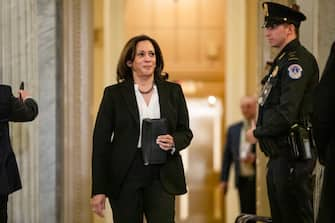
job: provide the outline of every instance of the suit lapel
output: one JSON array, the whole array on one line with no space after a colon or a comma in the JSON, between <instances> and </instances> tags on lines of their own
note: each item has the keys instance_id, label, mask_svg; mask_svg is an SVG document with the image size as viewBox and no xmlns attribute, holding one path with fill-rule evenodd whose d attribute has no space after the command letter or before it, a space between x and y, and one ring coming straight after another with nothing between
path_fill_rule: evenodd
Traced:
<instances>
[{"instance_id":1,"label":"suit lapel","mask_svg":"<svg viewBox=\"0 0 335 223\"><path fill-rule=\"evenodd\" d=\"M241 124L240 122L236 128L236 145L237 157L239 157L241 144L241 133L243 125L242 121Z\"/></svg>"},{"instance_id":2,"label":"suit lapel","mask_svg":"<svg viewBox=\"0 0 335 223\"><path fill-rule=\"evenodd\" d=\"M161 118L167 118L168 114L168 109L167 105L168 99L168 91L166 87L166 86L163 81L158 81L160 80L156 81L157 88L158 92L160 108Z\"/></svg>"},{"instance_id":3,"label":"suit lapel","mask_svg":"<svg viewBox=\"0 0 335 223\"><path fill-rule=\"evenodd\" d=\"M136 99L134 87L133 83L130 81L126 81L123 88L121 93L124 101L125 101L129 110L135 121L139 124L139 113Z\"/></svg>"}]
</instances>

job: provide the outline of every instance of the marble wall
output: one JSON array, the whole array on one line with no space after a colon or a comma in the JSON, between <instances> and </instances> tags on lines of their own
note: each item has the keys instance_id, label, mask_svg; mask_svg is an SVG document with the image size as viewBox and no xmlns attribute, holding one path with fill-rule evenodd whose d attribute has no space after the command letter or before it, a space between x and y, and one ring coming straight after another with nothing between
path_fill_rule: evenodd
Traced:
<instances>
[{"instance_id":1,"label":"marble wall","mask_svg":"<svg viewBox=\"0 0 335 223\"><path fill-rule=\"evenodd\" d=\"M26 88L38 102L40 112L38 118L33 123L17 124L11 124L11 131L12 143L17 157L22 179L23 189L11 195L9 201L9 223L19 222L30 223L46 222L51 223L67 222L72 223L78 222L82 223L91 222L92 216L89 206L90 190L90 134L92 127L92 119L90 115L90 68L91 54L90 46L92 41L90 37L92 33L90 26L91 5L89 0L0 0L0 79L1 83L12 85L15 95L20 81L25 81Z\"/></svg>"},{"instance_id":2,"label":"marble wall","mask_svg":"<svg viewBox=\"0 0 335 223\"><path fill-rule=\"evenodd\" d=\"M2 71L1 82L12 86L15 95L20 81L24 81L26 88L37 101L39 105L39 116L34 122L26 124L12 124L12 142L18 161L22 179L23 189L10 196L9 203L9 222L28 222L35 223L43 219L49 219L48 223L56 222L56 133L56 58L56 2L45 0L15 0L9 1L1 0L0 7L1 15L0 55L1 73Z\"/></svg>"},{"instance_id":3,"label":"marble wall","mask_svg":"<svg viewBox=\"0 0 335 223\"><path fill-rule=\"evenodd\" d=\"M57 112L57 76L58 72L57 61L57 43L59 43L57 29L57 1L45 0L36 0L37 20L35 24L38 27L37 32L37 44L39 83L39 100L40 112L39 116L40 124L38 131L39 137L39 205L39 218L40 222L44 219L49 219L48 222L53 223L59 222L57 219L57 202L56 198L57 192L57 156L57 136L56 131L58 119Z\"/></svg>"},{"instance_id":4,"label":"marble wall","mask_svg":"<svg viewBox=\"0 0 335 223\"><path fill-rule=\"evenodd\" d=\"M37 101L40 102L40 91L39 87L40 83L38 63L38 22L37 1L33 0L26 0L23 2L19 0L10 1L2 0L0 2L1 31L0 48L1 50L0 59L2 78L1 82L12 85L13 93L17 96L17 91L20 81L24 81L26 88ZM24 222L33 223L39 221L39 212L41 205L39 201L40 197L40 185L39 181L44 177L39 175L40 165L40 127L46 124L40 115L34 122L22 124L11 124L11 131L12 143L17 159L22 178L23 188L21 191L15 193L9 197L9 222ZM50 177L52 180L52 173Z\"/></svg>"},{"instance_id":5,"label":"marble wall","mask_svg":"<svg viewBox=\"0 0 335 223\"><path fill-rule=\"evenodd\" d=\"M318 8L318 29L316 33L317 33L318 39L318 60L321 73L323 70L326 62L330 52L331 45L335 40L335 22L334 24L335 18L335 5L333 0L319 0L318 3L319 3Z\"/></svg>"}]
</instances>

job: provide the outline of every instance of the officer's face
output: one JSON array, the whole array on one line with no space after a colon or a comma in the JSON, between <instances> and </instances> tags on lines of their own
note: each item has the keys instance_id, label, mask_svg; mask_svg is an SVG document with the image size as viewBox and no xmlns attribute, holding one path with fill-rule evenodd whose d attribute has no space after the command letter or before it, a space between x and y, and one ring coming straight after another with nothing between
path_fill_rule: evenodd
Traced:
<instances>
[{"instance_id":1,"label":"officer's face","mask_svg":"<svg viewBox=\"0 0 335 223\"><path fill-rule=\"evenodd\" d=\"M288 40L288 36L291 34L292 30L292 25L286 24L280 24L276 25L268 27L265 28L265 36L267 39L270 45L270 46L281 49L287 44Z\"/></svg>"}]
</instances>

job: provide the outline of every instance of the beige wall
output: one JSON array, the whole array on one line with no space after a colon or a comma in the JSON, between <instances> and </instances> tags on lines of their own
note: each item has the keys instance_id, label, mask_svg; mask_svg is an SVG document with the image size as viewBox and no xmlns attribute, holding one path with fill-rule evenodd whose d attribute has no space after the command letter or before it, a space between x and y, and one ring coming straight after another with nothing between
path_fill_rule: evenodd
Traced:
<instances>
[{"instance_id":1,"label":"beige wall","mask_svg":"<svg viewBox=\"0 0 335 223\"><path fill-rule=\"evenodd\" d=\"M128 0L125 4L125 35L126 39L139 34L148 34L157 40L161 46L166 64L166 71L169 72L172 80L215 81L223 81L224 76L225 42L225 17L223 13L225 2L224 0L212 0L209 2L206 0L182 0L174 1L170 0L166 1L149 0L143 1L140 4L138 0Z\"/></svg>"}]
</instances>

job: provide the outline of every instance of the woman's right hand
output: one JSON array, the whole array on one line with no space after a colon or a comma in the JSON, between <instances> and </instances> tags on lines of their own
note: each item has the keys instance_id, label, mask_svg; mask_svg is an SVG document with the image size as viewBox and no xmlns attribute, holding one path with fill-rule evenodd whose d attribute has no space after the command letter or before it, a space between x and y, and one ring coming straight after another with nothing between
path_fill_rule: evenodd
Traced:
<instances>
[{"instance_id":1,"label":"woman's right hand","mask_svg":"<svg viewBox=\"0 0 335 223\"><path fill-rule=\"evenodd\" d=\"M106 195L102 194L96 194L98 195L94 195L91 199L91 203L92 211L96 214L101 217L104 217L105 203L106 199Z\"/></svg>"}]
</instances>

